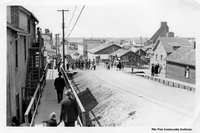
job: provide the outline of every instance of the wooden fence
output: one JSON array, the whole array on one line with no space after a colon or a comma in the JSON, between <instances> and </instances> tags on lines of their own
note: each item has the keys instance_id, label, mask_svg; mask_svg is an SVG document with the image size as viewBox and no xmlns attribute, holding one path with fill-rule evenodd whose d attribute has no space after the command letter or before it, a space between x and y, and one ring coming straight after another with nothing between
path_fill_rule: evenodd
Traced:
<instances>
[{"instance_id":1,"label":"wooden fence","mask_svg":"<svg viewBox=\"0 0 200 133\"><path fill-rule=\"evenodd\" d=\"M66 72L63 68L62 66L61 69L60 68L62 75L63 73L63 77L65 81L66 85L68 85L68 86L71 90L73 92L74 96L75 97L78 104L79 110L78 122L79 126L83 127L87 126L86 119L86 112L77 94L70 80L69 81L69 77L68 77Z\"/></svg>"},{"instance_id":2,"label":"wooden fence","mask_svg":"<svg viewBox=\"0 0 200 133\"><path fill-rule=\"evenodd\" d=\"M43 71L42 77L40 78L40 82L39 82L32 98L31 99L31 100L24 115L25 121L25 125L28 126L34 126L35 124L34 122L36 114L37 114L38 106L40 104L40 100L42 96L43 89L46 83L46 76L48 68L48 64L47 63Z\"/></svg>"}]
</instances>

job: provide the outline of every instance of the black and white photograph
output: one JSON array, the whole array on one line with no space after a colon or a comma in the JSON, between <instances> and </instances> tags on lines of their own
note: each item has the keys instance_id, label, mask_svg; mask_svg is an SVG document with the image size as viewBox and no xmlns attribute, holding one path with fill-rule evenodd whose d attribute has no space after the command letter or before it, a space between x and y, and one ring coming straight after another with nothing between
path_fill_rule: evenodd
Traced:
<instances>
[{"instance_id":1,"label":"black and white photograph","mask_svg":"<svg viewBox=\"0 0 200 133\"><path fill-rule=\"evenodd\" d=\"M1 20L2 38L1 43L3 47L1 59L6 61L1 65L4 65L2 70L5 75L2 81L2 99L3 105L2 132L63 132L105 132L148 133L152 132L165 133L196 133L200 132L199 89L198 76L200 60L198 62L198 45L200 14L200 1L196 0L129 0L125 1L117 0L104 0L100 1L85 0L81 1L63 0L0 0L1 15L4 17Z\"/></svg>"}]
</instances>

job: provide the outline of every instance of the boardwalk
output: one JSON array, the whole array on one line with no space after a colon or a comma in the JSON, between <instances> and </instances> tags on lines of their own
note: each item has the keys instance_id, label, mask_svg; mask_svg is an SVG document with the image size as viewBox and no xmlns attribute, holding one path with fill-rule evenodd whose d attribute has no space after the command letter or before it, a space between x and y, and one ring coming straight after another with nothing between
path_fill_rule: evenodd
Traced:
<instances>
[{"instance_id":1,"label":"boardwalk","mask_svg":"<svg viewBox=\"0 0 200 133\"><path fill-rule=\"evenodd\" d=\"M45 86L41 100L41 102L38 109L38 114L36 115L35 122L35 126L43 126L42 122L40 121L47 120L49 115L51 112L55 112L57 116L57 122L59 121L60 109L60 104L58 104L57 99L57 95L54 86L54 80L57 76L58 78L58 74L57 70L55 70L49 69L47 75L46 82L46 86ZM64 125L63 121L59 126L64 126ZM63 97L64 99L64 96Z\"/></svg>"}]
</instances>

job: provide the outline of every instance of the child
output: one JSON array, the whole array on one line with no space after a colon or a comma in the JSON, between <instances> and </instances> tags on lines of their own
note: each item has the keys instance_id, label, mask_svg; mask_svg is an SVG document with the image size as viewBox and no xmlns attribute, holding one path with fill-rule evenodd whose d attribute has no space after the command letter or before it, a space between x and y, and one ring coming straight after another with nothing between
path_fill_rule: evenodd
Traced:
<instances>
[{"instance_id":1,"label":"child","mask_svg":"<svg viewBox=\"0 0 200 133\"><path fill-rule=\"evenodd\" d=\"M51 126L56 127L57 126L56 115L53 111L49 116L49 119L47 121L43 121L46 123L46 126Z\"/></svg>"}]
</instances>

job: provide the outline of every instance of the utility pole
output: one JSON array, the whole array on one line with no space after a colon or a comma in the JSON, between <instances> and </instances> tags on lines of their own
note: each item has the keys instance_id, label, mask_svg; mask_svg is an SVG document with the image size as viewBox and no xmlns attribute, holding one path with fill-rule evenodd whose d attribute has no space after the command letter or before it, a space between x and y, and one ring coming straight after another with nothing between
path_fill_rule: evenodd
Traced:
<instances>
[{"instance_id":1,"label":"utility pole","mask_svg":"<svg viewBox=\"0 0 200 133\"><path fill-rule=\"evenodd\" d=\"M56 50L56 57L57 55L57 34L55 34L55 38Z\"/></svg>"},{"instance_id":2,"label":"utility pole","mask_svg":"<svg viewBox=\"0 0 200 133\"><path fill-rule=\"evenodd\" d=\"M58 32L57 36L58 34L58 51L60 54L60 49L59 36L60 34Z\"/></svg>"},{"instance_id":3,"label":"utility pole","mask_svg":"<svg viewBox=\"0 0 200 133\"><path fill-rule=\"evenodd\" d=\"M65 42L65 35L64 30L65 26L64 19L64 13L65 11L69 11L70 10L66 10L62 9L63 10L57 10L61 12L62 12L62 23L63 37L63 67L65 71L65 46L64 48Z\"/></svg>"}]
</instances>

